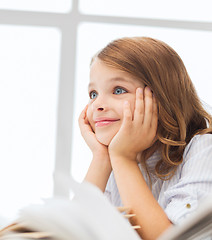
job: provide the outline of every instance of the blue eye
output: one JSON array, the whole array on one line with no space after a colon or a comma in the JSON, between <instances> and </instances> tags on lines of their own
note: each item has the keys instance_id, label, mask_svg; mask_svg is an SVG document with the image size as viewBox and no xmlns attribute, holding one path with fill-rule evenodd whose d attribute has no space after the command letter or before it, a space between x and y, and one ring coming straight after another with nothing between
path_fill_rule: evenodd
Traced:
<instances>
[{"instance_id":1,"label":"blue eye","mask_svg":"<svg viewBox=\"0 0 212 240\"><path fill-rule=\"evenodd\" d=\"M89 93L90 99L95 99L96 98L98 94L94 91L92 91Z\"/></svg>"},{"instance_id":2,"label":"blue eye","mask_svg":"<svg viewBox=\"0 0 212 240\"><path fill-rule=\"evenodd\" d=\"M117 87L116 89L115 87L114 94L118 95L121 94L128 92L126 90L121 87Z\"/></svg>"}]
</instances>

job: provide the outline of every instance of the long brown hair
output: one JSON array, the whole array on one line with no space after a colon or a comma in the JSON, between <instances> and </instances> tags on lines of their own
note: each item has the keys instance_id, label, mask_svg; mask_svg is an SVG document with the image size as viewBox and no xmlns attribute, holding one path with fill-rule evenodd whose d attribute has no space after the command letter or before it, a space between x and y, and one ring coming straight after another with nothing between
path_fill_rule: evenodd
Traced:
<instances>
[{"instance_id":1,"label":"long brown hair","mask_svg":"<svg viewBox=\"0 0 212 240\"><path fill-rule=\"evenodd\" d=\"M134 37L118 39L110 43L95 56L108 66L127 72L138 79L151 88L156 98L158 106L158 126L157 133L158 141L150 148L144 151L141 155L140 160L147 169L146 161L151 154L156 150L160 150L161 154L161 158L157 163L155 169L155 174L162 179L169 179L174 173L178 165L182 162L182 158L185 147L194 135L208 133L212 133L212 116L205 111L188 74L183 62L177 53L169 46L163 42L155 39L144 37Z\"/></svg>"}]
</instances>

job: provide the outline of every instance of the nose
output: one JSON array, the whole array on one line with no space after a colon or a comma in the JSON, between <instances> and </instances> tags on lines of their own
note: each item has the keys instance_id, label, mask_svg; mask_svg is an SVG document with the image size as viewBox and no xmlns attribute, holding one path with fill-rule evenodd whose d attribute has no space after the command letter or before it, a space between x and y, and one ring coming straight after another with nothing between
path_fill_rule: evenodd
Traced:
<instances>
[{"instance_id":1,"label":"nose","mask_svg":"<svg viewBox=\"0 0 212 240\"><path fill-rule=\"evenodd\" d=\"M102 107L97 108L98 111L104 111L104 108Z\"/></svg>"},{"instance_id":2,"label":"nose","mask_svg":"<svg viewBox=\"0 0 212 240\"><path fill-rule=\"evenodd\" d=\"M98 96L96 100L94 101L92 105L93 109L93 111L97 111L99 112L106 111L107 109L107 105L105 99L106 98L103 98L99 96Z\"/></svg>"}]
</instances>

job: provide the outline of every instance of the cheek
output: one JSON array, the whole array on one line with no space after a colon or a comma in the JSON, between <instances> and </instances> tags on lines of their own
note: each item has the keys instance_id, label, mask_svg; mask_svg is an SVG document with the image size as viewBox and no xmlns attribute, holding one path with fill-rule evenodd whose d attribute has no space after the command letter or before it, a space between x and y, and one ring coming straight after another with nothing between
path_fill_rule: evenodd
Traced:
<instances>
[{"instance_id":1,"label":"cheek","mask_svg":"<svg viewBox=\"0 0 212 240\"><path fill-rule=\"evenodd\" d=\"M133 98L128 99L129 104L130 102L130 108L133 115L135 108L135 97L131 97Z\"/></svg>"},{"instance_id":2,"label":"cheek","mask_svg":"<svg viewBox=\"0 0 212 240\"><path fill-rule=\"evenodd\" d=\"M121 119L123 118L123 114L124 102L127 101L130 103L130 108L133 115L135 108L135 99L134 97L130 97L132 98L125 99L121 102L119 102L118 107L117 106L116 111L121 118Z\"/></svg>"}]
</instances>

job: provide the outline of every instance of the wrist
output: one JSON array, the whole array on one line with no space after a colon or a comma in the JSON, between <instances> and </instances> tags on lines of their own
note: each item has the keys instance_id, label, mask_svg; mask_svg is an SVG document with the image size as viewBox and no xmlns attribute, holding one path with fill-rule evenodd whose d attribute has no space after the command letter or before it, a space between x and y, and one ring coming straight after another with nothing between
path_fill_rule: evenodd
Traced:
<instances>
[{"instance_id":1,"label":"wrist","mask_svg":"<svg viewBox=\"0 0 212 240\"><path fill-rule=\"evenodd\" d=\"M112 167L109 161L104 161L103 159L99 159L96 161L97 159L93 158L90 165L87 173L84 180L89 182L95 185L99 188L104 192L107 182L112 170Z\"/></svg>"},{"instance_id":2,"label":"wrist","mask_svg":"<svg viewBox=\"0 0 212 240\"><path fill-rule=\"evenodd\" d=\"M93 152L93 154L92 163L101 171L105 171L103 170L110 171L112 170L111 165L110 158L107 150L106 152L103 151L95 151L97 152Z\"/></svg>"},{"instance_id":3,"label":"wrist","mask_svg":"<svg viewBox=\"0 0 212 240\"><path fill-rule=\"evenodd\" d=\"M138 165L136 160L134 158L130 158L125 156L115 156L111 158L111 165L114 172L123 170L123 169L127 170L128 168L128 170L134 165Z\"/></svg>"},{"instance_id":4,"label":"wrist","mask_svg":"<svg viewBox=\"0 0 212 240\"><path fill-rule=\"evenodd\" d=\"M109 154L107 150L96 150L98 151L94 151L92 152L93 158L94 159L103 159L109 161L110 159Z\"/></svg>"},{"instance_id":5,"label":"wrist","mask_svg":"<svg viewBox=\"0 0 212 240\"><path fill-rule=\"evenodd\" d=\"M136 161L137 159L137 154L135 153L123 153L122 151L122 153L110 151L109 154L110 159L111 163L113 161L120 161L118 160L125 161Z\"/></svg>"}]
</instances>

